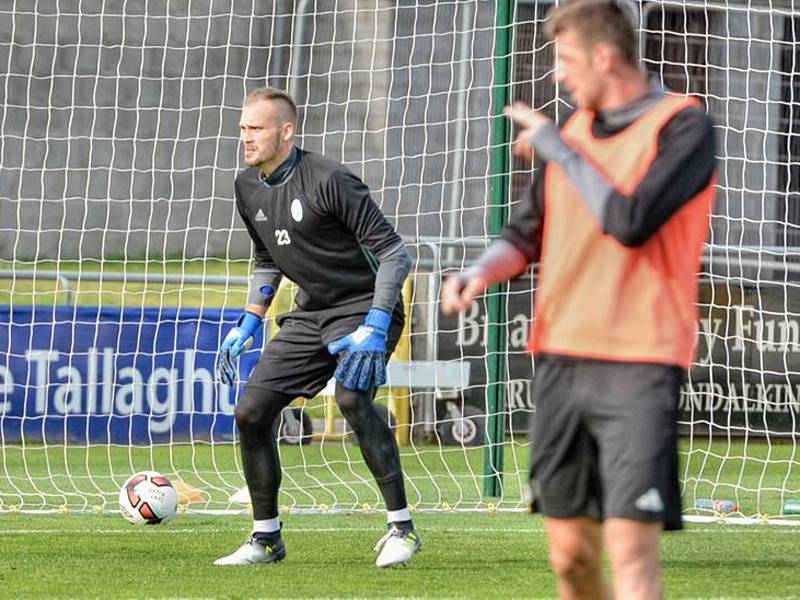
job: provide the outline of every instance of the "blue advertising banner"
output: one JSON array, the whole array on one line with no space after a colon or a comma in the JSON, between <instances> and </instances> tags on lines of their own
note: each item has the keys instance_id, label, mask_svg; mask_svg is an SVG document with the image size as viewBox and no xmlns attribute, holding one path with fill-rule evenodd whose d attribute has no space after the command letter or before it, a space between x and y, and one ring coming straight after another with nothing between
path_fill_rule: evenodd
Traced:
<instances>
[{"instance_id":1,"label":"blue advertising banner","mask_svg":"<svg viewBox=\"0 0 800 600\"><path fill-rule=\"evenodd\" d=\"M234 411L237 390L218 383L215 368L219 344L240 315L240 310L155 308L131 309L80 307L0 306L0 443L132 444L137 445L197 441L227 441L234 438ZM239 376L245 382L260 354L252 350L241 357ZM260 334L252 348L261 349L263 342Z\"/></svg>"}]
</instances>

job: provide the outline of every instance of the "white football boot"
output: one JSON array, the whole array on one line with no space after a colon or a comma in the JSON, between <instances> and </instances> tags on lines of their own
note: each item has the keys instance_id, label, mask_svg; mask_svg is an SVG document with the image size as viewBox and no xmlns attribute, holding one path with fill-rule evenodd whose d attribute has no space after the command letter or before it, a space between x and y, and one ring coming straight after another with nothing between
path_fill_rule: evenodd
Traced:
<instances>
[{"instance_id":1,"label":"white football boot","mask_svg":"<svg viewBox=\"0 0 800 600\"><path fill-rule=\"evenodd\" d=\"M257 540L254 536L250 536L234 553L218 559L213 564L218 566L241 565L272 563L282 560L286 555L286 550L282 540L278 539L275 543L265 545Z\"/></svg>"},{"instance_id":2,"label":"white football boot","mask_svg":"<svg viewBox=\"0 0 800 600\"><path fill-rule=\"evenodd\" d=\"M393 524L389 530L377 543L374 550L379 553L375 563L377 567L382 568L399 565L406 565L417 551L421 549L421 540L413 528L405 532Z\"/></svg>"}]
</instances>

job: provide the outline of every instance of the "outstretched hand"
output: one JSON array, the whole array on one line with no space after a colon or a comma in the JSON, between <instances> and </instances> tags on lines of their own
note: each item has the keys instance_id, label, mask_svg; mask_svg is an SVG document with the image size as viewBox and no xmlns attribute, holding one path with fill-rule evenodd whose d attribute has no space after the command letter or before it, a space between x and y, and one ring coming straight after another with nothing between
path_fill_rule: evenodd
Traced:
<instances>
[{"instance_id":1,"label":"outstretched hand","mask_svg":"<svg viewBox=\"0 0 800 600\"><path fill-rule=\"evenodd\" d=\"M450 315L462 312L471 307L477 297L486 291L488 284L484 278L480 276L473 276L464 282L459 276L449 276L442 285L441 294L441 309L444 314Z\"/></svg>"},{"instance_id":2,"label":"outstretched hand","mask_svg":"<svg viewBox=\"0 0 800 600\"><path fill-rule=\"evenodd\" d=\"M530 161L534 159L534 149L530 137L543 127L551 123L551 119L522 102L516 102L511 106L504 108L504 113L514 124L518 125L521 129L514 143L513 153Z\"/></svg>"}]
</instances>

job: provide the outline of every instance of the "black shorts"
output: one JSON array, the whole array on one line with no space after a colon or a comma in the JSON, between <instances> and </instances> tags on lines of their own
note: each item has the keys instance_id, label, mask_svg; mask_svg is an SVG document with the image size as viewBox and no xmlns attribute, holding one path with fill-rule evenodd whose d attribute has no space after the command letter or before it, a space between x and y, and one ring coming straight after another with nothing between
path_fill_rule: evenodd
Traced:
<instances>
[{"instance_id":1,"label":"black shorts","mask_svg":"<svg viewBox=\"0 0 800 600\"><path fill-rule=\"evenodd\" d=\"M280 328L279 332L268 342L259 361L251 374L247 385L284 393L293 396L314 397L323 389L335 371L338 356L329 354L327 344L353 332L362 324L371 305L371 300L319 310L307 311L299 308L279 316L276 321ZM400 337L403 326L403 311L399 308L394 311L387 344L387 361Z\"/></svg>"},{"instance_id":2,"label":"black shorts","mask_svg":"<svg viewBox=\"0 0 800 600\"><path fill-rule=\"evenodd\" d=\"M554 518L590 517L601 521L611 516L649 522L661 522L667 530L682 528L677 439L678 402L684 373L679 367L654 364L610 362L538 355L535 366L534 390L535 410L531 423L531 487L534 509Z\"/></svg>"}]
</instances>

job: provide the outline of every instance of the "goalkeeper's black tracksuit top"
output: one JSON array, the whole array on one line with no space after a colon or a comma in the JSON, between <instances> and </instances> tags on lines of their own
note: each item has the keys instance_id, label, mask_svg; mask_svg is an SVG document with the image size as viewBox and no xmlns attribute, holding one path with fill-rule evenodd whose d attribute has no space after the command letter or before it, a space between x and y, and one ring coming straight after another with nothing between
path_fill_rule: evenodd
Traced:
<instances>
[{"instance_id":1,"label":"goalkeeper's black tracksuit top","mask_svg":"<svg viewBox=\"0 0 800 600\"><path fill-rule=\"evenodd\" d=\"M368 187L346 167L321 155L295 148L291 158L293 167L280 184L269 184L257 167L248 168L239 173L235 182L236 205L255 246L255 272L283 274L299 285L296 305L305 310L315 310L372 300L372 306L390 313L397 310L401 287L410 267L410 260L403 242L372 199Z\"/></svg>"}]
</instances>

